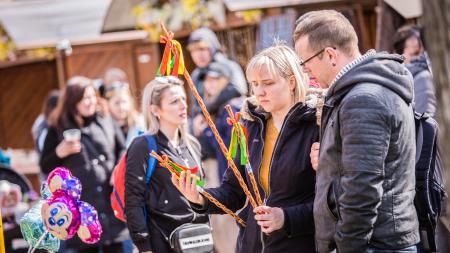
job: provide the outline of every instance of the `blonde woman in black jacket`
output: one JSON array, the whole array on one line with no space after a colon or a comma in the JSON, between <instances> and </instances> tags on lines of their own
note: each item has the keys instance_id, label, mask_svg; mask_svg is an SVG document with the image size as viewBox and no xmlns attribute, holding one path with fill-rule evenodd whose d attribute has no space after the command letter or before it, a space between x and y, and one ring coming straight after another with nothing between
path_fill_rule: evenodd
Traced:
<instances>
[{"instance_id":1,"label":"blonde woman in black jacket","mask_svg":"<svg viewBox=\"0 0 450 253\"><path fill-rule=\"evenodd\" d=\"M125 199L127 223L132 239L140 252L173 252L166 238L179 226L189 222L198 223L205 223L209 221L207 215L196 215L189 205L186 199L171 182L171 174L164 168L157 164L153 171L148 188L145 181L146 173L151 152L145 136L139 136L134 139L127 152L125 183ZM181 81L174 77L166 77L157 77L145 87L142 102L142 109L148 134L153 135L157 144L157 153L168 155L171 160L179 164L192 168L199 167L199 176L204 177L200 165L200 147L197 141L185 132L185 127L188 118L187 114L186 95ZM147 211L147 215L143 212L144 204Z\"/></svg>"},{"instance_id":2,"label":"blonde woman in black jacket","mask_svg":"<svg viewBox=\"0 0 450 253\"><path fill-rule=\"evenodd\" d=\"M246 196L239 185L235 176L229 168L226 172L221 187L205 190L233 211L244 208L238 215L247 222L247 227L241 227L237 243L237 252L315 252L313 207L315 180L315 173L312 168L309 154L312 143L318 140L318 128L316 124L315 110L305 106L305 98L307 79L300 71L300 62L294 51L285 45L278 45L266 49L251 59L246 70L247 77L255 96L244 103L243 122L248 130L248 147L251 165L264 201L264 205L253 209L246 202ZM219 209L202 197L191 183L187 179L192 175L183 173L179 180L171 179L178 188L191 202L196 211L200 213L222 213ZM245 177L245 169L240 165L240 173ZM246 179L246 184L250 186L250 181Z\"/></svg>"}]
</instances>

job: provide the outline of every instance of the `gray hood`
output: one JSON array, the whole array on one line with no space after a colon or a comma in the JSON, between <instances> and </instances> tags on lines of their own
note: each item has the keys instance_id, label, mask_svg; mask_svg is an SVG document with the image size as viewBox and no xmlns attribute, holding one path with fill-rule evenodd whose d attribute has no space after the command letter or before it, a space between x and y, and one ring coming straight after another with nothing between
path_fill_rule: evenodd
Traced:
<instances>
[{"instance_id":1,"label":"gray hood","mask_svg":"<svg viewBox=\"0 0 450 253\"><path fill-rule=\"evenodd\" d=\"M367 53L346 66L341 71L331 85L327 95L327 100L337 100L345 95L354 85L362 83L371 83L380 85L391 90L397 94L408 103L412 103L414 94L413 89L413 79L411 74L402 63L404 59L402 55L384 53L386 52L377 53L373 50L369 50Z\"/></svg>"},{"instance_id":2,"label":"gray hood","mask_svg":"<svg viewBox=\"0 0 450 253\"><path fill-rule=\"evenodd\" d=\"M204 27L196 30L192 32L188 40L188 44L194 43L196 42L200 42L200 41L209 43L211 47L211 52L213 56L216 52L220 51L220 43L215 33L211 30L208 28Z\"/></svg>"}]
</instances>

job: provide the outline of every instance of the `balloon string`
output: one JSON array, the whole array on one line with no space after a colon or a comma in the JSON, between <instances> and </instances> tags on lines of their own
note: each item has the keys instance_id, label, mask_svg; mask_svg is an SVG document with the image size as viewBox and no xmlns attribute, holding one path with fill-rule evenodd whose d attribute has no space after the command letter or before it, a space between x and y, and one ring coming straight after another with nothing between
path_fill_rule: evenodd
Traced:
<instances>
[{"instance_id":1,"label":"balloon string","mask_svg":"<svg viewBox=\"0 0 450 253\"><path fill-rule=\"evenodd\" d=\"M48 233L48 231L45 231L45 232L38 240L35 246L34 247L30 247L28 251L28 253L33 253L37 248Z\"/></svg>"}]
</instances>

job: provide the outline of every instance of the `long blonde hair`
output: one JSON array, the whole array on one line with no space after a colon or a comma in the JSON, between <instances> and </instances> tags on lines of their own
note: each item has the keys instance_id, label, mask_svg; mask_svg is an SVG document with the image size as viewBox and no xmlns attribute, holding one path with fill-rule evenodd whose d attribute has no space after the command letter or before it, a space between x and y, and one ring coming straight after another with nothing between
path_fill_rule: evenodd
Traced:
<instances>
[{"instance_id":1,"label":"long blonde hair","mask_svg":"<svg viewBox=\"0 0 450 253\"><path fill-rule=\"evenodd\" d=\"M173 87L183 87L183 81L173 76L163 76L161 77L157 77L153 80L148 83L144 89L143 94L141 106L142 112L144 116L145 123L145 127L148 133L153 135L157 133L160 129L159 119L151 112L150 107L152 105L161 106L161 101L163 92L167 89ZM186 145L194 159L199 167L201 167L201 163L199 153L194 151L193 147L193 143L195 138L190 135L187 130L187 126L180 126L179 131L182 139Z\"/></svg>"},{"instance_id":2,"label":"long blonde hair","mask_svg":"<svg viewBox=\"0 0 450 253\"><path fill-rule=\"evenodd\" d=\"M151 134L156 134L160 128L159 119L151 112L150 107L152 105L161 106L162 93L167 89L176 86L182 87L183 81L173 76L163 76L161 77L157 77L153 80L148 83L144 89L143 94L142 100L141 107L145 122L145 127L147 131ZM186 133L184 128L181 129L182 134Z\"/></svg>"},{"instance_id":3,"label":"long blonde hair","mask_svg":"<svg viewBox=\"0 0 450 253\"><path fill-rule=\"evenodd\" d=\"M301 70L300 60L294 51L286 45L282 44L278 44L265 49L254 56L247 65L246 70L247 79L251 70L260 70L264 65L269 69L270 74L279 76L288 80L293 76L295 79L296 84L293 93L294 103L301 102L305 102L306 90L308 86L308 78Z\"/></svg>"}]
</instances>

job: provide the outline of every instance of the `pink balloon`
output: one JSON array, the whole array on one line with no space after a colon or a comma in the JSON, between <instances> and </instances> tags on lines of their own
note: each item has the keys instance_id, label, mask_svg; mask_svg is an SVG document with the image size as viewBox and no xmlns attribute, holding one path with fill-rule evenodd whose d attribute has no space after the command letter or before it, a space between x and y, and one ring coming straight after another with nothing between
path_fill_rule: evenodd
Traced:
<instances>
[{"instance_id":1,"label":"pink balloon","mask_svg":"<svg viewBox=\"0 0 450 253\"><path fill-rule=\"evenodd\" d=\"M77 200L80 198L82 189L81 184L78 178L74 177L69 170L63 167L57 167L50 173L47 180L47 184L51 192L53 193L57 191L65 191L69 195Z\"/></svg>"},{"instance_id":2,"label":"pink balloon","mask_svg":"<svg viewBox=\"0 0 450 253\"><path fill-rule=\"evenodd\" d=\"M79 210L81 217L81 222L80 227L77 233L81 240L86 243L91 244L98 242L100 240L102 232L102 227L99 221L97 212L94 207L87 203L79 200Z\"/></svg>"},{"instance_id":3,"label":"pink balloon","mask_svg":"<svg viewBox=\"0 0 450 253\"><path fill-rule=\"evenodd\" d=\"M56 191L50 198L46 200L41 209L41 213L44 225L50 233L56 237L61 240L66 240L72 238L77 231L80 225L80 213L78 209L78 204L77 200L73 198L63 191Z\"/></svg>"}]
</instances>

